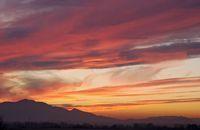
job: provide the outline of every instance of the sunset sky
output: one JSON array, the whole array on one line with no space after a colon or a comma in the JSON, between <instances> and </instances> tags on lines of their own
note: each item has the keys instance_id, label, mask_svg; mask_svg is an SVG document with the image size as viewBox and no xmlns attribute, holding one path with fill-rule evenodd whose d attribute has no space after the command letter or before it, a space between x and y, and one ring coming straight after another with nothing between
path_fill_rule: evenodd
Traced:
<instances>
[{"instance_id":1,"label":"sunset sky","mask_svg":"<svg viewBox=\"0 0 200 130\"><path fill-rule=\"evenodd\" d=\"M9 101L15 101L26 98L44 102L54 105L60 106L70 109L75 108L101 115L114 117L122 119L150 117L153 116L175 116L200 117L200 11L200 0L0 0L0 102Z\"/></svg>"}]
</instances>

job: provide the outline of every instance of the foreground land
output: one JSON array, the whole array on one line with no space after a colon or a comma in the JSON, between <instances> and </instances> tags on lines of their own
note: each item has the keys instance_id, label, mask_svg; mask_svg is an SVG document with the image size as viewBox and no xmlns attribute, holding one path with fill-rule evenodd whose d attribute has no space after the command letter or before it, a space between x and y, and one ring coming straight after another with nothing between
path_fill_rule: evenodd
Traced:
<instances>
[{"instance_id":1,"label":"foreground land","mask_svg":"<svg viewBox=\"0 0 200 130\"><path fill-rule=\"evenodd\" d=\"M57 123L15 123L9 124L11 123L0 124L0 130L200 130L200 125L191 124L185 125L177 125L179 124L172 126L158 126L151 124L142 124L124 125L116 125L104 126L90 125L92 124L71 125L63 123L55 124Z\"/></svg>"}]
</instances>

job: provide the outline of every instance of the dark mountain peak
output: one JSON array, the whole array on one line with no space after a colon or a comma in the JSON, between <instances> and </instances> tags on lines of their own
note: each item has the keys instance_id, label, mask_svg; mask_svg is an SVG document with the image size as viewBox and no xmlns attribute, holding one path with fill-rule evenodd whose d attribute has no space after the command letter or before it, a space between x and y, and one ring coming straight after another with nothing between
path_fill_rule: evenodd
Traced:
<instances>
[{"instance_id":1,"label":"dark mountain peak","mask_svg":"<svg viewBox=\"0 0 200 130\"><path fill-rule=\"evenodd\" d=\"M75 108L74 108L70 111L73 112L81 112L81 111Z\"/></svg>"},{"instance_id":2,"label":"dark mountain peak","mask_svg":"<svg viewBox=\"0 0 200 130\"><path fill-rule=\"evenodd\" d=\"M36 101L28 99L23 99L16 102L17 103L38 103Z\"/></svg>"},{"instance_id":3,"label":"dark mountain peak","mask_svg":"<svg viewBox=\"0 0 200 130\"><path fill-rule=\"evenodd\" d=\"M33 100L27 99L23 99L21 100L20 100L16 102L14 102L15 104L22 105L34 106L38 106L43 107L41 106L45 107L43 106L49 107L53 107L43 102L38 102ZM12 101L11 103L13 103Z\"/></svg>"},{"instance_id":4,"label":"dark mountain peak","mask_svg":"<svg viewBox=\"0 0 200 130\"><path fill-rule=\"evenodd\" d=\"M51 107L51 106L43 102L38 102L33 100L27 99L23 99L15 102L7 102L9 101L0 103L0 106L4 105L5 107L9 107L11 104L11 106L20 107L18 106L22 107L26 107L25 106L27 107L28 106L32 107L30 106L42 106L40 107L44 106L48 106Z\"/></svg>"}]
</instances>

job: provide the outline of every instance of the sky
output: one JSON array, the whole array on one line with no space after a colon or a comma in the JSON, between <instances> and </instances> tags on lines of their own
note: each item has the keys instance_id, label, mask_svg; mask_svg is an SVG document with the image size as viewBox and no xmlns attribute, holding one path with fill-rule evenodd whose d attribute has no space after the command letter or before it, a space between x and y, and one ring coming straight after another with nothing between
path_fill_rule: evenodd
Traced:
<instances>
[{"instance_id":1,"label":"sky","mask_svg":"<svg viewBox=\"0 0 200 130\"><path fill-rule=\"evenodd\" d=\"M15 101L26 98L44 102L69 109L75 108L100 115L108 116L122 119L137 118L141 118L155 116L175 116L200 117L200 72L200 0L88 0L0 0L0 102L9 101Z\"/></svg>"}]
</instances>

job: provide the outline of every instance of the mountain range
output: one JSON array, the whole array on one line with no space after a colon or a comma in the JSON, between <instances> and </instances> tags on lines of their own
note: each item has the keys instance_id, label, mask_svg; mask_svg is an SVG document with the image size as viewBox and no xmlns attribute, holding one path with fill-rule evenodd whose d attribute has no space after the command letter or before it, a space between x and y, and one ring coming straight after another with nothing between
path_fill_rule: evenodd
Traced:
<instances>
[{"instance_id":1,"label":"mountain range","mask_svg":"<svg viewBox=\"0 0 200 130\"><path fill-rule=\"evenodd\" d=\"M32 100L25 99L15 102L6 102L0 103L0 117L6 122L58 122L62 122L74 124L79 124L86 123L102 125L121 124L145 123L152 123L158 125L163 125L184 124L200 124L200 119L198 118L190 118L182 117L170 116L154 117L142 119L137 119L121 120L108 117L100 116L90 113L86 112L76 109L68 110L64 108L50 105L42 102L37 102Z\"/></svg>"}]
</instances>

